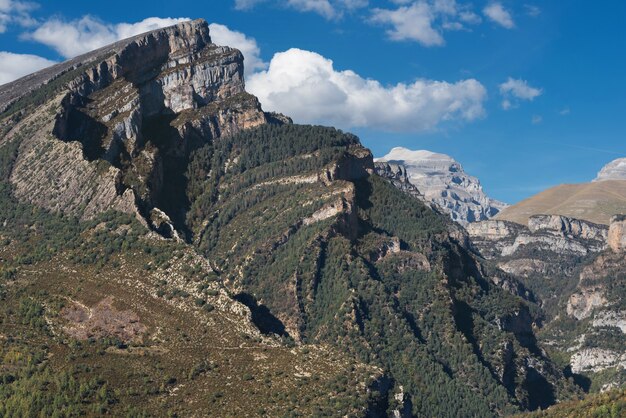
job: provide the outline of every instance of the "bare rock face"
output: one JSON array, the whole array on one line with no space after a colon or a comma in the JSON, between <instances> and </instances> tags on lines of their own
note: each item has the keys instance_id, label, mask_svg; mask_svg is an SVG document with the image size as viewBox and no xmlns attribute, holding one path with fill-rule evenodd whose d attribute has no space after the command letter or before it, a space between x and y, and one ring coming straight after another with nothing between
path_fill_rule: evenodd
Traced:
<instances>
[{"instance_id":1,"label":"bare rock face","mask_svg":"<svg viewBox=\"0 0 626 418\"><path fill-rule=\"evenodd\" d=\"M576 373L587 372L598 372L611 367L617 367L626 368L626 354L617 352L610 350L598 348L587 348L576 353L572 356L571 361L572 371Z\"/></svg>"},{"instance_id":2,"label":"bare rock face","mask_svg":"<svg viewBox=\"0 0 626 418\"><path fill-rule=\"evenodd\" d=\"M385 162L405 167L410 182L425 196L426 200L434 203L457 222L463 225L488 219L494 216L508 205L488 197L484 192L478 179L465 173L461 165L449 156L428 151L413 151L400 147L395 147L384 157L377 159L377 162Z\"/></svg>"},{"instance_id":3,"label":"bare rock face","mask_svg":"<svg viewBox=\"0 0 626 418\"><path fill-rule=\"evenodd\" d=\"M520 251L532 248L536 250L564 255L573 255L582 256L590 253L602 251L606 246L608 231L606 226L556 215L536 215L529 219L528 228L510 221L492 220L470 224L467 228L469 234L478 250L487 258L516 256ZM537 267L536 263L531 268Z\"/></svg>"},{"instance_id":4,"label":"bare rock face","mask_svg":"<svg viewBox=\"0 0 626 418\"><path fill-rule=\"evenodd\" d=\"M495 220L484 221L472 223L465 227L475 248L486 258L490 259L496 257L501 256L503 249L512 246L518 235L528 230L520 225L512 222Z\"/></svg>"},{"instance_id":5,"label":"bare rock face","mask_svg":"<svg viewBox=\"0 0 626 418\"><path fill-rule=\"evenodd\" d=\"M617 215L612 218L608 233L608 245L613 251L617 253L624 252L626 249L626 215Z\"/></svg>"},{"instance_id":6,"label":"bare rock face","mask_svg":"<svg viewBox=\"0 0 626 418\"><path fill-rule=\"evenodd\" d=\"M397 188L425 202L426 202L425 196L410 182L406 168L401 164L391 163L383 161L374 162L374 169L376 174L388 180Z\"/></svg>"},{"instance_id":7,"label":"bare rock face","mask_svg":"<svg viewBox=\"0 0 626 418\"><path fill-rule=\"evenodd\" d=\"M5 85L0 90L0 128L0 145L18 140L20 146L10 179L18 198L55 211L77 215L86 220L106 210L115 209L134 214L146 224L152 224L151 211L157 207L167 221L157 223L173 227L184 214L172 211L172 207L180 207L185 162L191 152L208 141L269 122L256 97L246 94L243 76L243 55L237 50L212 44L207 23L201 19L150 32L111 45Z\"/></svg>"},{"instance_id":8,"label":"bare rock face","mask_svg":"<svg viewBox=\"0 0 626 418\"><path fill-rule=\"evenodd\" d=\"M606 241L608 232L605 226L592 223L587 221L570 218L558 215L536 215L529 218L528 227L532 233L543 230L551 231L555 231L566 237L570 237L575 239L579 239L599 241Z\"/></svg>"}]
</instances>

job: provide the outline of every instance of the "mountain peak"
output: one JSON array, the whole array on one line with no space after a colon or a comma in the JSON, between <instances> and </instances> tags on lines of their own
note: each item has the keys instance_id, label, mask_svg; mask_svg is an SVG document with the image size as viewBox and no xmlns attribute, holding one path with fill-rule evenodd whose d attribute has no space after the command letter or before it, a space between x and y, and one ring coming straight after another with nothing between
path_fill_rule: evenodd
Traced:
<instances>
[{"instance_id":1,"label":"mountain peak","mask_svg":"<svg viewBox=\"0 0 626 418\"><path fill-rule=\"evenodd\" d=\"M605 165L598 173L596 178L593 180L594 182L608 180L626 180L626 158L618 158Z\"/></svg>"},{"instance_id":2,"label":"mountain peak","mask_svg":"<svg viewBox=\"0 0 626 418\"><path fill-rule=\"evenodd\" d=\"M425 196L426 200L433 202L451 216L452 219L462 224L488 219L494 216L508 205L488 197L484 192L478 179L466 173L460 163L448 155L425 150L412 150L402 147L394 147L388 154L375 160L379 162L394 162L404 166L410 182Z\"/></svg>"}]
</instances>

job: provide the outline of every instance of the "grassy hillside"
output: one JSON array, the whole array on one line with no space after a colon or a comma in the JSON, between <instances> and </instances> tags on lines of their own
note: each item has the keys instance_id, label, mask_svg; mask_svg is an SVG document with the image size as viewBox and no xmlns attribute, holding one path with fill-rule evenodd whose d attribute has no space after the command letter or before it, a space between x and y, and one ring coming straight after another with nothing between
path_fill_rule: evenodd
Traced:
<instances>
[{"instance_id":1,"label":"grassy hillside","mask_svg":"<svg viewBox=\"0 0 626 418\"><path fill-rule=\"evenodd\" d=\"M507 220L526 225L530 216L540 214L556 214L608 225L612 215L626 213L626 181L618 180L608 180L606 181L578 184L570 184L553 187L507 208L497 215L495 219Z\"/></svg>"}]
</instances>

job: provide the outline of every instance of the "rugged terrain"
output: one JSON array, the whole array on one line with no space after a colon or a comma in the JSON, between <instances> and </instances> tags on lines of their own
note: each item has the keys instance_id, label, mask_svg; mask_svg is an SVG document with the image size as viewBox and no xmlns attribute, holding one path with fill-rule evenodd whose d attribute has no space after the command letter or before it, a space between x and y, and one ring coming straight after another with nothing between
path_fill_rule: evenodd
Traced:
<instances>
[{"instance_id":1,"label":"rugged terrain","mask_svg":"<svg viewBox=\"0 0 626 418\"><path fill-rule=\"evenodd\" d=\"M457 222L463 225L491 218L507 207L507 205L489 197L485 194L478 179L466 173L461 165L448 155L435 153L428 151L413 151L400 147L395 147L388 154L378 159L377 162L404 166L408 179L424 197L426 201L433 203Z\"/></svg>"},{"instance_id":2,"label":"rugged terrain","mask_svg":"<svg viewBox=\"0 0 626 418\"><path fill-rule=\"evenodd\" d=\"M556 215L536 215L529 218L527 227L509 221L491 220L470 225L468 231L478 252L493 263L501 272L521 281L539 306L543 314L539 336L554 357L558 359L564 369L574 374L582 386L593 391L606 390L623 385L626 381L626 311L623 306L626 263L624 256L625 233L623 216L614 216L609 227L602 225Z\"/></svg>"},{"instance_id":3,"label":"rugged terrain","mask_svg":"<svg viewBox=\"0 0 626 418\"><path fill-rule=\"evenodd\" d=\"M464 229L426 203L399 166L375 166L372 156L356 137L332 128L293 125L286 116L263 113L259 102L244 90L242 55L236 50L213 45L205 21L193 21L141 35L9 84L0 89L4 111L0 116L0 298L0 415L75 415L79 414L211 416L500 416L541 408L583 394L572 376L546 352L534 331L545 315L539 307L542 294L481 258ZM565 234L594 243L609 235L621 249L623 225L609 230L586 223L570 222Z\"/></svg>"}]
</instances>

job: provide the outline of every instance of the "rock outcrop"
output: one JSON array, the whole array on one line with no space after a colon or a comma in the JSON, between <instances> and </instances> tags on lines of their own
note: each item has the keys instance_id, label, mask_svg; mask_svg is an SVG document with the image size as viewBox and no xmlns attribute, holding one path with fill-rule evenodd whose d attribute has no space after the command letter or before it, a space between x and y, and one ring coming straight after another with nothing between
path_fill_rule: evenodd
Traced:
<instances>
[{"instance_id":1,"label":"rock outcrop","mask_svg":"<svg viewBox=\"0 0 626 418\"><path fill-rule=\"evenodd\" d=\"M245 92L242 55L238 50L212 44L207 23L201 19L146 33L111 45L3 86L0 90L0 108L6 109L2 116L2 128L8 131L2 142L19 141L19 150L10 179L18 198L49 209L79 216L86 220L106 210L115 209L134 214L145 223L152 224L150 216L156 208L168 222L168 235L177 236L176 230L169 231L185 216L180 211L186 161L191 152L208 141L269 122L257 99ZM39 105L33 111L28 110L32 104ZM270 120L281 123L275 116Z\"/></svg>"},{"instance_id":2,"label":"rock outcrop","mask_svg":"<svg viewBox=\"0 0 626 418\"><path fill-rule=\"evenodd\" d=\"M485 258L516 256L522 249L527 250L532 247L535 251L551 252L562 255L585 255L589 253L602 251L606 246L608 231L606 226L556 215L539 215L529 218L528 228L512 222L497 220L490 220L472 224L467 227L468 232L474 244ZM537 269L536 264L530 269Z\"/></svg>"},{"instance_id":3,"label":"rock outcrop","mask_svg":"<svg viewBox=\"0 0 626 418\"><path fill-rule=\"evenodd\" d=\"M426 202L425 196L418 190L416 186L411 183L405 167L401 164L391 163L384 161L379 161L374 163L375 173L380 176L388 180L397 188L412 196L416 197L422 201Z\"/></svg>"},{"instance_id":4,"label":"rock outcrop","mask_svg":"<svg viewBox=\"0 0 626 418\"><path fill-rule=\"evenodd\" d=\"M429 201L433 202L453 219L463 225L473 222L489 219L498 213L508 205L491 198L485 194L478 179L465 173L461 165L449 156L428 151L413 151L400 147L395 147L384 157L377 159L377 162L386 162L391 164L404 166L409 180L425 197Z\"/></svg>"},{"instance_id":5,"label":"rock outcrop","mask_svg":"<svg viewBox=\"0 0 626 418\"><path fill-rule=\"evenodd\" d=\"M613 251L617 253L626 251L626 215L616 215L611 219L611 223L609 228L608 237L608 244Z\"/></svg>"}]
</instances>

